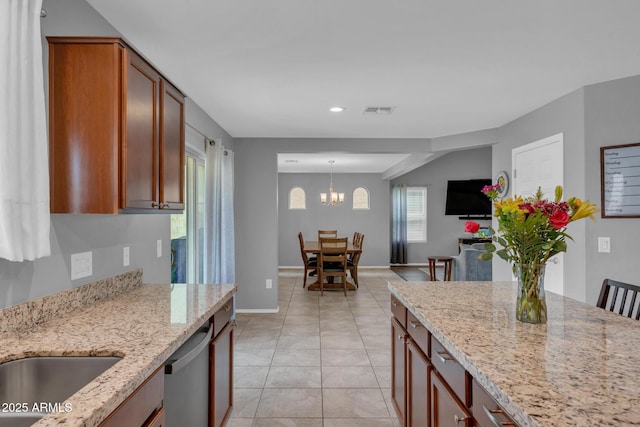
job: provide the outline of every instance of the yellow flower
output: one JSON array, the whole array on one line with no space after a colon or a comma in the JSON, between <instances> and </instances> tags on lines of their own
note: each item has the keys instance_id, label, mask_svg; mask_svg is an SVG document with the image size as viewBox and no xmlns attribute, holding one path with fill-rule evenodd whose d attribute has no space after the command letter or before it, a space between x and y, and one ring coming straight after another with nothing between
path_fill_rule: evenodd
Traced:
<instances>
[{"instance_id":1,"label":"yellow flower","mask_svg":"<svg viewBox=\"0 0 640 427\"><path fill-rule=\"evenodd\" d=\"M595 221L594 213L598 212L598 208L587 200L583 202L583 201L578 198L574 198L567 200L573 212L571 216L571 221L575 221L584 218L588 217Z\"/></svg>"},{"instance_id":2,"label":"yellow flower","mask_svg":"<svg viewBox=\"0 0 640 427\"><path fill-rule=\"evenodd\" d=\"M511 215L517 217L518 221L524 218L525 212L520 209L519 205L523 203L523 199L519 195L516 199L510 198L499 201L495 201L494 206L496 209L494 216L507 215Z\"/></svg>"}]
</instances>

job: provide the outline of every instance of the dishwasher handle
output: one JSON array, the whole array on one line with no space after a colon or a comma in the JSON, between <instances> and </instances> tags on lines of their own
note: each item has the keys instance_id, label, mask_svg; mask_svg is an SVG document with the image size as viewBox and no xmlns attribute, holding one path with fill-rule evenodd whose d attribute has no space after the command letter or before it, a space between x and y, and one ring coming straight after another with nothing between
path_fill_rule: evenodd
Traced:
<instances>
[{"instance_id":1,"label":"dishwasher handle","mask_svg":"<svg viewBox=\"0 0 640 427\"><path fill-rule=\"evenodd\" d=\"M196 346L183 356L179 359L170 361L165 365L165 374L175 374L187 365L199 355L203 351L208 348L209 343L213 334L213 324L211 323L208 329L206 336Z\"/></svg>"}]
</instances>

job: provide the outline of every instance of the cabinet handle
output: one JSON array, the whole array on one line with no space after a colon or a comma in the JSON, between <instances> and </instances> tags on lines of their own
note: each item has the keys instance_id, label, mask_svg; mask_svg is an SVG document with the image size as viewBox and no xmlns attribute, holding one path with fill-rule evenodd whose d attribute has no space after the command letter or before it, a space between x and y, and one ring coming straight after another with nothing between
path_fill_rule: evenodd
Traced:
<instances>
[{"instance_id":1,"label":"cabinet handle","mask_svg":"<svg viewBox=\"0 0 640 427\"><path fill-rule=\"evenodd\" d=\"M151 207L154 208L160 208L160 205L154 201L154 202L151 203Z\"/></svg>"},{"instance_id":2,"label":"cabinet handle","mask_svg":"<svg viewBox=\"0 0 640 427\"><path fill-rule=\"evenodd\" d=\"M392 303L393 307L397 307L397 303L394 301L390 302Z\"/></svg>"},{"instance_id":3,"label":"cabinet handle","mask_svg":"<svg viewBox=\"0 0 640 427\"><path fill-rule=\"evenodd\" d=\"M493 425L497 427L508 426L513 426L517 425L513 422L509 421L499 422L495 417L493 414L505 414L503 413L505 412L498 408L494 410L489 410L483 403L483 410L489 419L493 424Z\"/></svg>"},{"instance_id":4,"label":"cabinet handle","mask_svg":"<svg viewBox=\"0 0 640 427\"><path fill-rule=\"evenodd\" d=\"M410 321L410 324L414 329L423 326L417 322L413 321Z\"/></svg>"},{"instance_id":5,"label":"cabinet handle","mask_svg":"<svg viewBox=\"0 0 640 427\"><path fill-rule=\"evenodd\" d=\"M224 311L227 312L231 309L231 305L229 304L224 307Z\"/></svg>"},{"instance_id":6,"label":"cabinet handle","mask_svg":"<svg viewBox=\"0 0 640 427\"><path fill-rule=\"evenodd\" d=\"M469 418L464 416L460 417L456 414L454 416L454 420L456 424L462 422L464 422Z\"/></svg>"},{"instance_id":7,"label":"cabinet handle","mask_svg":"<svg viewBox=\"0 0 640 427\"><path fill-rule=\"evenodd\" d=\"M445 351L446 352L437 352L438 357L444 365L447 361L451 361L455 360L454 358Z\"/></svg>"},{"instance_id":8,"label":"cabinet handle","mask_svg":"<svg viewBox=\"0 0 640 427\"><path fill-rule=\"evenodd\" d=\"M160 205L160 209L169 208L170 206L170 204L168 203L164 203Z\"/></svg>"}]
</instances>

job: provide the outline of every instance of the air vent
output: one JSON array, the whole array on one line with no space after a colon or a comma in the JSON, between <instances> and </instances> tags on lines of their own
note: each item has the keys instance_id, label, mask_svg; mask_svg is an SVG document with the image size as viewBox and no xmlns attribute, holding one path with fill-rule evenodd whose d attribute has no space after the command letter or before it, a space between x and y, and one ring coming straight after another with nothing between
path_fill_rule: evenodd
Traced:
<instances>
[{"instance_id":1,"label":"air vent","mask_svg":"<svg viewBox=\"0 0 640 427\"><path fill-rule=\"evenodd\" d=\"M364 108L363 113L365 115L388 115L392 114L396 107L394 106L368 106Z\"/></svg>"}]
</instances>

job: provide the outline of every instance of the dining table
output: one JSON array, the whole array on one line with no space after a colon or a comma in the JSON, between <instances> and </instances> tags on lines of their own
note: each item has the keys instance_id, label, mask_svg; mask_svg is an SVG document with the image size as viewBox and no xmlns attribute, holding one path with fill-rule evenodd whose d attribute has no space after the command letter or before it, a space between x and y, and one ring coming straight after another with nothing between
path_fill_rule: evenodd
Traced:
<instances>
[{"instance_id":1,"label":"dining table","mask_svg":"<svg viewBox=\"0 0 640 427\"><path fill-rule=\"evenodd\" d=\"M305 240L303 249L306 254L319 256L320 250L320 242L316 240ZM352 241L348 241L347 252L349 256L357 254L362 252L362 248L354 245ZM343 287L342 283L332 283L330 282L323 285L324 290L342 290ZM317 279L316 282L312 283L307 286L307 290L320 290L320 283ZM347 290L355 290L358 288L353 283L347 282ZM353 268L357 269L357 265Z\"/></svg>"}]
</instances>

